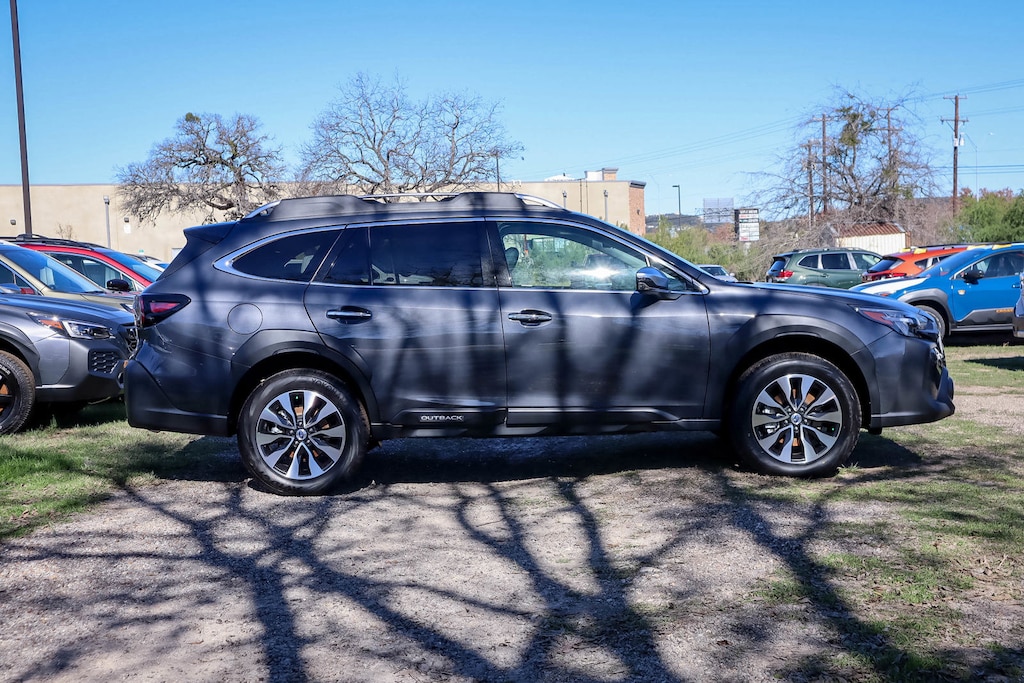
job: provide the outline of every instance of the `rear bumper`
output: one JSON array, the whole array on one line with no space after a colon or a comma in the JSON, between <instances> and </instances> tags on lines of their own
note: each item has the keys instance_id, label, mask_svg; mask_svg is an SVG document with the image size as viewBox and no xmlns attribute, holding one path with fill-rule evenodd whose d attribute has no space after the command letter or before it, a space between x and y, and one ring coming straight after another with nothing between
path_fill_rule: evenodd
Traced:
<instances>
[{"instance_id":1,"label":"rear bumper","mask_svg":"<svg viewBox=\"0 0 1024 683\"><path fill-rule=\"evenodd\" d=\"M174 406L152 376L138 360L130 360L125 371L125 400L128 423L134 427L162 431L180 432L206 435L229 436L231 432L226 416L182 411Z\"/></svg>"}]
</instances>

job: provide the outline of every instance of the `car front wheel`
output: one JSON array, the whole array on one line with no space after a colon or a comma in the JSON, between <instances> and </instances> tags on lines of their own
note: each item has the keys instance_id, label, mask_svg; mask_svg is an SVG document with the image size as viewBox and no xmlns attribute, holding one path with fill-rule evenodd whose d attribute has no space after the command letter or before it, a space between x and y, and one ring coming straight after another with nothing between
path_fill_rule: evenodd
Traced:
<instances>
[{"instance_id":1,"label":"car front wheel","mask_svg":"<svg viewBox=\"0 0 1024 683\"><path fill-rule=\"evenodd\" d=\"M848 459L858 441L861 424L861 410L856 392L850 380L833 364L812 354L789 353L766 358L748 369L739 380L730 412L730 435L734 448L747 464L764 473L794 476L814 476L831 474Z\"/></svg>"},{"instance_id":2,"label":"car front wheel","mask_svg":"<svg viewBox=\"0 0 1024 683\"><path fill-rule=\"evenodd\" d=\"M32 411L35 400L35 383L31 370L21 359L7 352L0 352L0 434L14 433L24 425Z\"/></svg>"},{"instance_id":3,"label":"car front wheel","mask_svg":"<svg viewBox=\"0 0 1024 683\"><path fill-rule=\"evenodd\" d=\"M275 375L259 385L246 400L239 417L238 440L243 462L250 473L271 491L286 495L307 495L321 493L350 477L360 464L367 449L369 428L363 407L337 379L325 373L311 370L289 370Z\"/></svg>"}]
</instances>

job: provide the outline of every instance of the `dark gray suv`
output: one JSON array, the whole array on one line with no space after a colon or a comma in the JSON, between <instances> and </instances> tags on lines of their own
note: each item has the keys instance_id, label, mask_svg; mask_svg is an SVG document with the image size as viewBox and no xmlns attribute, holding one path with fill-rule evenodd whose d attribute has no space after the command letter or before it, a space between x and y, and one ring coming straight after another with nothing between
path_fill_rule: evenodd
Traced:
<instances>
[{"instance_id":1,"label":"dark gray suv","mask_svg":"<svg viewBox=\"0 0 1024 683\"><path fill-rule=\"evenodd\" d=\"M239 221L187 229L185 248L137 301L140 347L125 373L129 424L142 428L237 436L244 464L268 489L288 495L320 492L353 473L369 447L384 439L415 436L499 436L608 433L657 430L710 430L724 434L746 462L764 472L791 475L830 474L850 456L861 430L938 420L953 413L952 390L934 320L901 302L801 287L726 283L633 234L546 202L504 193L465 193L430 202L347 196L287 199L264 207Z\"/></svg>"}]
</instances>

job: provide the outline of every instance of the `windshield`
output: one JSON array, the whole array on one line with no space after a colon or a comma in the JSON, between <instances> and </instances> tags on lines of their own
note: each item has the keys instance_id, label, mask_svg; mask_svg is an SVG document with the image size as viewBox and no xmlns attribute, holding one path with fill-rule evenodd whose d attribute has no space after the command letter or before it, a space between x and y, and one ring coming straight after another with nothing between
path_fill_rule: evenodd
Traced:
<instances>
[{"instance_id":1,"label":"windshield","mask_svg":"<svg viewBox=\"0 0 1024 683\"><path fill-rule=\"evenodd\" d=\"M94 293L104 291L98 285L69 267L43 253L20 247L2 250L3 256L24 270L38 282L55 291L65 293Z\"/></svg>"},{"instance_id":2,"label":"windshield","mask_svg":"<svg viewBox=\"0 0 1024 683\"><path fill-rule=\"evenodd\" d=\"M161 270L132 255L114 251L106 251L105 254L120 264L133 271L140 276L150 281L154 281L159 277Z\"/></svg>"},{"instance_id":3,"label":"windshield","mask_svg":"<svg viewBox=\"0 0 1024 683\"><path fill-rule=\"evenodd\" d=\"M916 277L930 277L935 276L942 277L959 270L979 259L984 254L989 252L981 250L970 249L953 255L920 272Z\"/></svg>"}]
</instances>

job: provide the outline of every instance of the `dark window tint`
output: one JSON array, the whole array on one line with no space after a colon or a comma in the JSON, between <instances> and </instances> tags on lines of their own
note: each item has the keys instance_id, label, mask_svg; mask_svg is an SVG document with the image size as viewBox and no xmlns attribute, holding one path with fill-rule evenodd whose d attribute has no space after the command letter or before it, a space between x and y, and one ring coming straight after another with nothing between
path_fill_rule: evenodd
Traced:
<instances>
[{"instance_id":1,"label":"dark window tint","mask_svg":"<svg viewBox=\"0 0 1024 683\"><path fill-rule=\"evenodd\" d=\"M483 286L481 231L480 223L452 223L447 224L406 225L373 227L369 231L369 241L372 283L376 285L401 285L454 287L461 286Z\"/></svg>"},{"instance_id":2,"label":"dark window tint","mask_svg":"<svg viewBox=\"0 0 1024 683\"><path fill-rule=\"evenodd\" d=\"M821 260L822 268L831 270L840 269L850 269L850 265L848 257L846 253L823 253L821 256Z\"/></svg>"},{"instance_id":3,"label":"dark window tint","mask_svg":"<svg viewBox=\"0 0 1024 683\"><path fill-rule=\"evenodd\" d=\"M321 230L290 235L263 245L235 260L234 267L240 272L259 277L307 282L311 279L338 235L339 230Z\"/></svg>"},{"instance_id":4,"label":"dark window tint","mask_svg":"<svg viewBox=\"0 0 1024 683\"><path fill-rule=\"evenodd\" d=\"M902 260L897 258L884 258L878 262L869 268L868 267L868 272L875 273L890 270L896 267L902 263Z\"/></svg>"},{"instance_id":5,"label":"dark window tint","mask_svg":"<svg viewBox=\"0 0 1024 683\"><path fill-rule=\"evenodd\" d=\"M800 259L799 264L802 267L814 269L819 269L819 254L813 254L811 255L805 256Z\"/></svg>"},{"instance_id":6,"label":"dark window tint","mask_svg":"<svg viewBox=\"0 0 1024 683\"><path fill-rule=\"evenodd\" d=\"M366 228L347 228L339 241L338 253L324 281L337 284L365 285L370 283L370 262Z\"/></svg>"}]
</instances>

